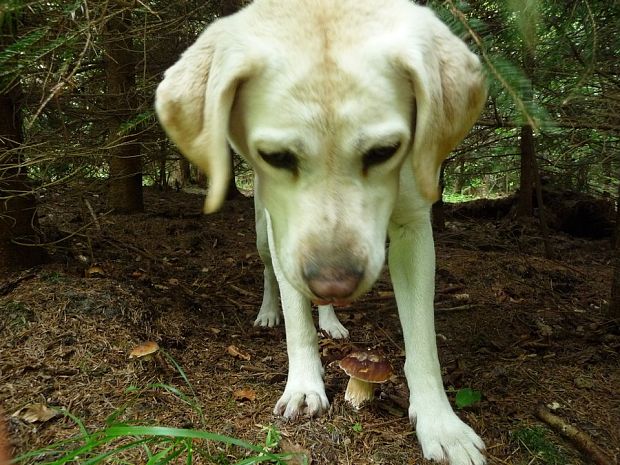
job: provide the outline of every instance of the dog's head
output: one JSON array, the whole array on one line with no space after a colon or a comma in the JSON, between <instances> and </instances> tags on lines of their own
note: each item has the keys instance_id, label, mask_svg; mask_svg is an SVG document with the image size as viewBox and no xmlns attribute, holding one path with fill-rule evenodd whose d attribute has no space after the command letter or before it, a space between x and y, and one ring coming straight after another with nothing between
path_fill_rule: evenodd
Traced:
<instances>
[{"instance_id":1,"label":"dog's head","mask_svg":"<svg viewBox=\"0 0 620 465\"><path fill-rule=\"evenodd\" d=\"M213 23L167 72L157 91L156 109L164 128L182 152L211 178L205 211L214 211L221 206L231 173L227 141L246 158L256 172L257 193L271 217L276 251L288 281L310 298L341 303L352 300L370 287L382 269L387 226L398 194L401 170L412 171L420 198L429 204L436 200L440 163L474 124L486 96L478 58L427 9L414 5L407 0L285 1L257 0L241 12Z\"/></svg>"}]
</instances>

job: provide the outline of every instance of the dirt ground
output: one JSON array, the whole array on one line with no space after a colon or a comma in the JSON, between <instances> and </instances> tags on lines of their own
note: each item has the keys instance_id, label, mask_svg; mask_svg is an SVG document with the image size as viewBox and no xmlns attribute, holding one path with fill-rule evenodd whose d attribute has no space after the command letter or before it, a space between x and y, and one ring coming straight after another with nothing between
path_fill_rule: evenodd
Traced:
<instances>
[{"instance_id":1,"label":"dirt ground","mask_svg":"<svg viewBox=\"0 0 620 465\"><path fill-rule=\"evenodd\" d=\"M47 235L52 260L46 266L0 276L0 404L4 410L14 456L80 433L75 421L63 415L30 423L20 409L30 403L68 410L90 430L105 427L107 417L143 424L205 429L260 444L265 441L265 426L274 425L282 435L280 450L304 451L314 464L425 464L406 414L407 390L402 368L404 360L402 336L387 273L364 299L337 313L352 335L345 341L320 337L330 411L321 418L286 422L271 412L285 384L287 366L284 328L253 328L262 293L262 266L254 246L252 199L229 201L222 212L207 217L200 214L203 197L181 192L146 191L146 213L128 216L108 214L102 192L82 190L80 197L68 191L47 193L42 199L42 225ZM483 394L481 402L457 411L485 440L490 464L586 464L590 460L534 416L539 403L554 406L554 413L587 433L616 460L620 457L620 334L603 313L610 286L609 240L585 240L554 233L551 241L559 259L545 260L538 229L506 221L448 220L447 230L436 235L437 263L436 325L445 386L453 403L456 390L469 387ZM397 371L392 380L382 386L378 400L356 412L344 403L346 378L336 362L353 348L378 348L389 357ZM204 418L170 389L153 386L158 383L192 394L181 373L167 359L139 361L129 359L130 350L143 341L156 341L182 368L204 412ZM233 463L235 451L212 445L220 459L194 463ZM138 458L124 463L145 463Z\"/></svg>"}]
</instances>

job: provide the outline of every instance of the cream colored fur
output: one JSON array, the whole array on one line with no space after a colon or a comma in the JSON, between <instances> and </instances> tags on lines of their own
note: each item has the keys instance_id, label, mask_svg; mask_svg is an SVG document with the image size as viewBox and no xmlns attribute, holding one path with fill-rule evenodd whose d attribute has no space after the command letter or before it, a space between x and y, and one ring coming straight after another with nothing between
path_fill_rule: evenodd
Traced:
<instances>
[{"instance_id":1,"label":"cream colored fur","mask_svg":"<svg viewBox=\"0 0 620 465\"><path fill-rule=\"evenodd\" d=\"M317 298L304 271L310 264L319 270L337 266L362 269L358 284L346 300L351 301L368 291L384 267L386 235L390 238L389 263L405 339L405 373L410 390L410 413L425 457L457 465L484 464L482 440L453 411L443 389L436 347L433 313L435 259L429 208L437 196L437 181L441 162L473 125L485 100L485 89L479 59L429 10L406 0L257 0L237 14L214 22L167 72L157 91L156 110L169 136L191 161L209 174L210 184L205 210L209 212L221 207L230 175L227 141L251 164L255 171L255 199L258 247L265 264L265 296L256 324L271 326L279 321L276 282L280 293L288 343L289 371L287 385L274 410L288 418L320 414L328 408L310 303ZM363 159L372 148L399 145L396 153L386 161L365 167ZM260 154L294 153L296 169L272 166ZM323 306L323 325L337 337L347 337L330 306Z\"/></svg>"}]
</instances>

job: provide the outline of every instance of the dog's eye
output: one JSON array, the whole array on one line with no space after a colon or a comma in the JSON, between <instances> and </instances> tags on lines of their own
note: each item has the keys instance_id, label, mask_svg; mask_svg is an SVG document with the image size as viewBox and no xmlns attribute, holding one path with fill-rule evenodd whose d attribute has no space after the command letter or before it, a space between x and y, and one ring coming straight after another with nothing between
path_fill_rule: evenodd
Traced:
<instances>
[{"instance_id":1,"label":"dog's eye","mask_svg":"<svg viewBox=\"0 0 620 465\"><path fill-rule=\"evenodd\" d=\"M364 154L363 159L363 165L365 170L373 166L381 164L388 160L397 152L400 147L400 143L395 144L387 146L382 146L374 147Z\"/></svg>"},{"instance_id":2,"label":"dog's eye","mask_svg":"<svg viewBox=\"0 0 620 465\"><path fill-rule=\"evenodd\" d=\"M265 152L259 150L259 154L262 159L267 163L272 166L276 168L285 169L291 171L296 171L298 162L296 156L290 152L286 151L269 153Z\"/></svg>"}]
</instances>

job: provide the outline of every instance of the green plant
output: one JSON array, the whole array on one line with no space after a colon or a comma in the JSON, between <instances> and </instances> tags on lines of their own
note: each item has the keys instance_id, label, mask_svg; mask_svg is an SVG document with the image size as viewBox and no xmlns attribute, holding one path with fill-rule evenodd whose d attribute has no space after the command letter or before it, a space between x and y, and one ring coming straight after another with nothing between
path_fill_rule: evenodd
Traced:
<instances>
[{"instance_id":1,"label":"green plant","mask_svg":"<svg viewBox=\"0 0 620 465\"><path fill-rule=\"evenodd\" d=\"M281 439L281 435L277 428L272 425L267 426L262 428L266 434L265 443L264 448L269 451L275 450L279 445Z\"/></svg>"},{"instance_id":2,"label":"green plant","mask_svg":"<svg viewBox=\"0 0 620 465\"><path fill-rule=\"evenodd\" d=\"M363 427L360 422L356 422L356 423L352 425L352 430L357 433L359 433L363 431Z\"/></svg>"},{"instance_id":3,"label":"green plant","mask_svg":"<svg viewBox=\"0 0 620 465\"><path fill-rule=\"evenodd\" d=\"M52 284L57 284L63 281L64 280L64 276L60 273L56 271L50 271L52 272L48 272L42 273L41 278L45 281Z\"/></svg>"},{"instance_id":4,"label":"green plant","mask_svg":"<svg viewBox=\"0 0 620 465\"><path fill-rule=\"evenodd\" d=\"M457 391L455 399L456 406L459 408L463 408L471 406L477 404L481 399L481 392L477 391L470 388L462 388Z\"/></svg>"},{"instance_id":5,"label":"green plant","mask_svg":"<svg viewBox=\"0 0 620 465\"><path fill-rule=\"evenodd\" d=\"M533 455L536 460L529 463L540 463L548 465L558 465L566 463L566 459L557 446L548 439L548 430L541 427L523 427L513 432L513 437Z\"/></svg>"},{"instance_id":6,"label":"green plant","mask_svg":"<svg viewBox=\"0 0 620 465\"><path fill-rule=\"evenodd\" d=\"M469 201L477 199L478 197L472 195L462 194L458 193L444 192L443 197L444 202L449 203L460 203Z\"/></svg>"},{"instance_id":7,"label":"green plant","mask_svg":"<svg viewBox=\"0 0 620 465\"><path fill-rule=\"evenodd\" d=\"M2 314L4 319L4 325L0 325L0 329L5 326L11 326L15 328L25 326L29 321L33 321L36 317L34 311L22 302L12 300L0 305L0 314Z\"/></svg>"},{"instance_id":8,"label":"green plant","mask_svg":"<svg viewBox=\"0 0 620 465\"><path fill-rule=\"evenodd\" d=\"M49 465L61 465L67 463L75 463L78 459L80 464L87 465L106 463L113 459L121 461L123 453L135 449L142 449L146 457L146 465L161 465L166 464L180 457L185 457L185 464L192 464L194 455L198 454L207 460L212 460L210 456L205 456L201 441L207 441L222 444L230 448L238 447L250 455L234 463L238 465L248 465L260 463L271 463L277 465L284 465L296 455L291 453L275 454L268 449L277 447L273 440L273 431L267 439L265 446L258 445L239 439L206 431L158 426L149 426L117 424L90 433L80 420L67 412L61 412L77 422L82 433L67 440L58 442L46 448L23 454L15 459L13 463L25 463L32 458L36 458L38 463ZM40 461L46 457L52 457L52 461Z\"/></svg>"},{"instance_id":9,"label":"green plant","mask_svg":"<svg viewBox=\"0 0 620 465\"><path fill-rule=\"evenodd\" d=\"M105 427L91 432L80 418L65 410L59 412L69 418L78 426L79 433L65 440L59 441L45 448L25 453L15 458L13 463L34 463L48 465L62 465L68 463L86 465L105 463L128 464L127 453L131 452L131 457L140 456L140 462L149 465L162 465L183 462L187 465L194 463L194 457L200 457L200 463L210 463L222 465L249 465L261 463L284 465L294 458L299 459L299 453L276 453L282 436L274 426L264 427L265 436L264 445L257 445L244 440L203 430L188 429L154 425L131 424L119 420L129 405L139 399L144 393L155 390L164 390L179 399L197 413L203 425L205 417L196 395L188 378L179 364L168 353L161 351L166 358L176 369L189 388L190 394L186 394L179 388L163 383L152 383L143 388L131 385L126 389L126 393L136 395L127 404L118 408L107 418ZM244 457L234 462L229 461L232 456ZM212 445L217 445L219 450L211 452ZM303 463L307 463L307 457L301 457Z\"/></svg>"}]
</instances>

